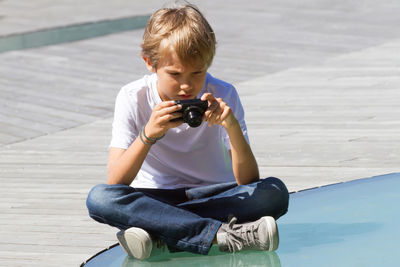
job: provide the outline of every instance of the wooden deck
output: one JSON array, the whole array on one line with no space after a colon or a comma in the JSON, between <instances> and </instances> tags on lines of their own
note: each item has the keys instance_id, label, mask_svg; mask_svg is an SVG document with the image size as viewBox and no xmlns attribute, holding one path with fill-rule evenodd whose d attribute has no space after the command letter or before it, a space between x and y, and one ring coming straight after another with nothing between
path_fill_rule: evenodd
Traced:
<instances>
[{"instance_id":1,"label":"wooden deck","mask_svg":"<svg viewBox=\"0 0 400 267\"><path fill-rule=\"evenodd\" d=\"M217 55L210 71L213 75L234 83L240 94L245 109L251 142L263 176L280 176L292 191L359 178L400 171L400 15L400 2L392 1L288 1L229 1L208 1L195 1L207 16L217 35L218 43ZM77 42L10 52L0 53L0 266L77 266L96 252L116 242L115 229L96 223L88 217L85 203L86 195L92 186L105 181L105 171L115 95L122 85L145 74L146 70L138 55L142 29ZM118 1L85 1L78 12L70 1L41 1L19 4L14 1L0 1L0 37L59 26L136 15L145 15L159 7L158 1L147 1L143 4Z\"/></svg>"}]
</instances>

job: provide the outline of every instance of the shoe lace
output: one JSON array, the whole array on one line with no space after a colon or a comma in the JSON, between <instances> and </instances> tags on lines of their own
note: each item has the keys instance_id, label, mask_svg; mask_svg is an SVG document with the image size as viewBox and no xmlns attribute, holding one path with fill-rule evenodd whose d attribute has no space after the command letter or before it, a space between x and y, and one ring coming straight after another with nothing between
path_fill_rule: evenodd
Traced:
<instances>
[{"instance_id":1,"label":"shoe lace","mask_svg":"<svg viewBox=\"0 0 400 267\"><path fill-rule=\"evenodd\" d=\"M258 227L253 224L244 225L240 224L236 224L237 218L233 217L229 222L228 226L226 230L227 236L227 243L229 251L234 252L239 251L243 249L243 247L255 245L257 240L256 231Z\"/></svg>"}]
</instances>

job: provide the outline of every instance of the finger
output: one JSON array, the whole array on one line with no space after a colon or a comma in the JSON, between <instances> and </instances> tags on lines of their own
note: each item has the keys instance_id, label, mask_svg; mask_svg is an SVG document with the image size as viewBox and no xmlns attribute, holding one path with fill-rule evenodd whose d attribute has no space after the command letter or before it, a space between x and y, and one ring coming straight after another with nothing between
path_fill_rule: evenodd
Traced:
<instances>
[{"instance_id":1,"label":"finger","mask_svg":"<svg viewBox=\"0 0 400 267\"><path fill-rule=\"evenodd\" d=\"M209 107L208 108L209 110L214 111L219 107L219 103L218 102L214 100L214 101L211 102Z\"/></svg>"},{"instance_id":2,"label":"finger","mask_svg":"<svg viewBox=\"0 0 400 267\"><path fill-rule=\"evenodd\" d=\"M211 109L214 113L214 111L220 108L222 108L227 105L221 100L223 99L219 98L215 98L210 105L210 111Z\"/></svg>"},{"instance_id":3,"label":"finger","mask_svg":"<svg viewBox=\"0 0 400 267\"><path fill-rule=\"evenodd\" d=\"M217 98L216 101L217 102L218 100L218 106L216 110L213 113L210 118L211 125L216 124L221 124L226 117L229 112L230 112L230 108L221 98Z\"/></svg>"},{"instance_id":4,"label":"finger","mask_svg":"<svg viewBox=\"0 0 400 267\"><path fill-rule=\"evenodd\" d=\"M174 113L170 113L165 115L161 117L161 119L163 123L167 123L171 121L183 120L182 117L182 113L178 112L172 112Z\"/></svg>"},{"instance_id":5,"label":"finger","mask_svg":"<svg viewBox=\"0 0 400 267\"><path fill-rule=\"evenodd\" d=\"M210 100L214 100L216 98L212 95L214 94L208 93L204 93L201 98L202 101Z\"/></svg>"},{"instance_id":6,"label":"finger","mask_svg":"<svg viewBox=\"0 0 400 267\"><path fill-rule=\"evenodd\" d=\"M165 107L158 111L160 115L161 116L162 116L172 113L176 112L182 109L182 105L176 105L176 104L172 106Z\"/></svg>"},{"instance_id":7,"label":"finger","mask_svg":"<svg viewBox=\"0 0 400 267\"><path fill-rule=\"evenodd\" d=\"M175 101L171 100L172 101L164 101L156 105L154 109L159 110L169 107L176 106Z\"/></svg>"},{"instance_id":8,"label":"finger","mask_svg":"<svg viewBox=\"0 0 400 267\"><path fill-rule=\"evenodd\" d=\"M205 93L205 95L204 93L201 99L202 101L206 101L208 102L208 106L212 105L215 101L216 103L216 99L213 94L209 93Z\"/></svg>"},{"instance_id":9,"label":"finger","mask_svg":"<svg viewBox=\"0 0 400 267\"><path fill-rule=\"evenodd\" d=\"M206 110L204 114L204 118L206 121L210 120L210 119L213 114L215 110L216 109L211 110L209 109L207 110Z\"/></svg>"},{"instance_id":10,"label":"finger","mask_svg":"<svg viewBox=\"0 0 400 267\"><path fill-rule=\"evenodd\" d=\"M226 118L227 118L231 111L230 107L226 107L218 117L217 120L220 125Z\"/></svg>"},{"instance_id":11,"label":"finger","mask_svg":"<svg viewBox=\"0 0 400 267\"><path fill-rule=\"evenodd\" d=\"M209 122L209 126L210 126L214 125L217 119L217 118L221 112L221 111L220 107L217 107L211 114L208 120Z\"/></svg>"},{"instance_id":12,"label":"finger","mask_svg":"<svg viewBox=\"0 0 400 267\"><path fill-rule=\"evenodd\" d=\"M208 120L212 115L218 107L219 105L217 101L212 101L209 105L209 106L206 111L205 114L205 119Z\"/></svg>"},{"instance_id":13,"label":"finger","mask_svg":"<svg viewBox=\"0 0 400 267\"><path fill-rule=\"evenodd\" d=\"M161 119L161 123L162 122L168 121L168 117L164 117L172 113L174 113L182 109L182 106L180 105L176 105L172 106L166 107L160 110L155 110L154 113L154 117L157 118Z\"/></svg>"}]
</instances>

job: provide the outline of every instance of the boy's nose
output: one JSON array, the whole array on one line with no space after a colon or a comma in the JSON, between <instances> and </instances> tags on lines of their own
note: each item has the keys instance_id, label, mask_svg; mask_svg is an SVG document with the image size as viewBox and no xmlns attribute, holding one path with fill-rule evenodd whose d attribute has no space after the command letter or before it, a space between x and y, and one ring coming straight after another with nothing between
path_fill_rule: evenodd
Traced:
<instances>
[{"instance_id":1,"label":"boy's nose","mask_svg":"<svg viewBox=\"0 0 400 267\"><path fill-rule=\"evenodd\" d=\"M192 87L191 83L188 81L186 81L182 83L181 82L180 89L187 91L185 90L190 90Z\"/></svg>"}]
</instances>

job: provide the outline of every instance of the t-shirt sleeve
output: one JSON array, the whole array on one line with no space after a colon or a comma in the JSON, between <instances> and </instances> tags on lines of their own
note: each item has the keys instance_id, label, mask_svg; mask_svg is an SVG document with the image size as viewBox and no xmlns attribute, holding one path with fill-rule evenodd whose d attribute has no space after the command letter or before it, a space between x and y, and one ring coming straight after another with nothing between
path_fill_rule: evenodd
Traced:
<instances>
[{"instance_id":1,"label":"t-shirt sleeve","mask_svg":"<svg viewBox=\"0 0 400 267\"><path fill-rule=\"evenodd\" d=\"M247 131L247 127L245 121L245 113L238 94L235 88L232 86L231 90L231 94L227 100L225 100L232 110L241 127L245 139L246 139L247 143L249 143L249 140ZM223 129L223 138L225 146L228 150L231 150L230 146L229 137L225 129Z\"/></svg>"},{"instance_id":2,"label":"t-shirt sleeve","mask_svg":"<svg viewBox=\"0 0 400 267\"><path fill-rule=\"evenodd\" d=\"M121 89L116 98L115 107L114 118L112 126L112 136L110 146L111 147L126 149L131 145L138 135L138 131L135 125L135 120L133 110L133 103L129 100L129 96L125 89Z\"/></svg>"}]
</instances>

